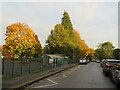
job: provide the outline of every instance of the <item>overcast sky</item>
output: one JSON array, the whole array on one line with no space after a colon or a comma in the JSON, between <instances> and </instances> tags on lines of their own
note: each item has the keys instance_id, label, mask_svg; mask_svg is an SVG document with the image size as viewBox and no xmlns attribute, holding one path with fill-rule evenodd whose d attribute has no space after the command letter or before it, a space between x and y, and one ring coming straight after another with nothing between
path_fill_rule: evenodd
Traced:
<instances>
[{"instance_id":1,"label":"overcast sky","mask_svg":"<svg viewBox=\"0 0 120 90\"><path fill-rule=\"evenodd\" d=\"M65 9L68 12L72 22L74 29L75 29L79 32L82 39L86 42L88 46L92 48L96 48L99 43L103 42L108 41L112 42L115 47L118 47L118 3L116 2L72 2L30 2L21 2L17 3L17 2L12 3L8 2L4 2L2 5L2 30L0 30L0 32L2 35L2 40L0 41L0 45L5 43L4 38L5 40L5 38L4 34L6 30L6 26L7 26L13 23L19 22L23 22L29 25L38 36L42 46L44 46L48 36L50 33L50 32L56 24L61 23L61 18L63 17L63 13ZM1 16L0 18L1 20Z\"/></svg>"}]
</instances>

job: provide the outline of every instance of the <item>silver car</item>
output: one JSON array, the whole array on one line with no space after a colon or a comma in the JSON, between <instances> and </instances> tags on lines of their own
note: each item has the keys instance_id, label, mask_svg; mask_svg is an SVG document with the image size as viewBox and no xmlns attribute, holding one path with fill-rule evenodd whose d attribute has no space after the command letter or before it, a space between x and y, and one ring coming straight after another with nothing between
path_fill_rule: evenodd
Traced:
<instances>
[{"instance_id":1,"label":"silver car","mask_svg":"<svg viewBox=\"0 0 120 90\"><path fill-rule=\"evenodd\" d=\"M87 60L83 59L84 60L79 60L79 64L87 64Z\"/></svg>"}]
</instances>

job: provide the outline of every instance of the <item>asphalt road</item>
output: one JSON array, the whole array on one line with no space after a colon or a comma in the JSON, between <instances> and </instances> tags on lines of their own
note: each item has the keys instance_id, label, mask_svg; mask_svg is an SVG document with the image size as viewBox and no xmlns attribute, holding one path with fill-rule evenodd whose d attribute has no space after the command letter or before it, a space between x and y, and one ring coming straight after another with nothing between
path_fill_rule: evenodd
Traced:
<instances>
[{"instance_id":1,"label":"asphalt road","mask_svg":"<svg viewBox=\"0 0 120 90\"><path fill-rule=\"evenodd\" d=\"M26 87L27 89L36 88L115 88L115 86L113 82L111 81L109 77L104 76L104 74L102 72L102 68L100 67L100 63L90 62L92 63L90 63L86 65L79 65L75 67L70 69L57 74L49 77L43 80L41 80L38 82L33 84Z\"/></svg>"}]
</instances>

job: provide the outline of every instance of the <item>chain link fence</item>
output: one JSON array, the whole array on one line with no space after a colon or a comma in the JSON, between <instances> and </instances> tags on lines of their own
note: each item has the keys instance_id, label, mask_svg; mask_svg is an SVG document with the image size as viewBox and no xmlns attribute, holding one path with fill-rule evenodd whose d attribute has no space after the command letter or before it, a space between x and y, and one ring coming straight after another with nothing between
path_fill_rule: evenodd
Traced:
<instances>
[{"instance_id":1,"label":"chain link fence","mask_svg":"<svg viewBox=\"0 0 120 90\"><path fill-rule=\"evenodd\" d=\"M3 58L2 61L2 76L4 80L14 78L19 76L26 75L30 73L42 72L43 71L49 70L52 69L50 70L57 68L65 66L76 63L72 58L53 58L53 62L50 62L50 59L39 57L41 58L8 58L10 59L6 58Z\"/></svg>"}]
</instances>

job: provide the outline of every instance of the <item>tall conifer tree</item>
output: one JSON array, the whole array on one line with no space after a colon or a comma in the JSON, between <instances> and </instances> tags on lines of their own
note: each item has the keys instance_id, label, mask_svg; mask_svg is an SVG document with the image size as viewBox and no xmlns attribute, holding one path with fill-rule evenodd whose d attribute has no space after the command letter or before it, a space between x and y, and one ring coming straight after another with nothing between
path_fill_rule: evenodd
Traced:
<instances>
[{"instance_id":1,"label":"tall conifer tree","mask_svg":"<svg viewBox=\"0 0 120 90\"><path fill-rule=\"evenodd\" d=\"M73 28L69 15L65 10L64 12L61 24L63 25L66 30L73 30Z\"/></svg>"}]
</instances>

